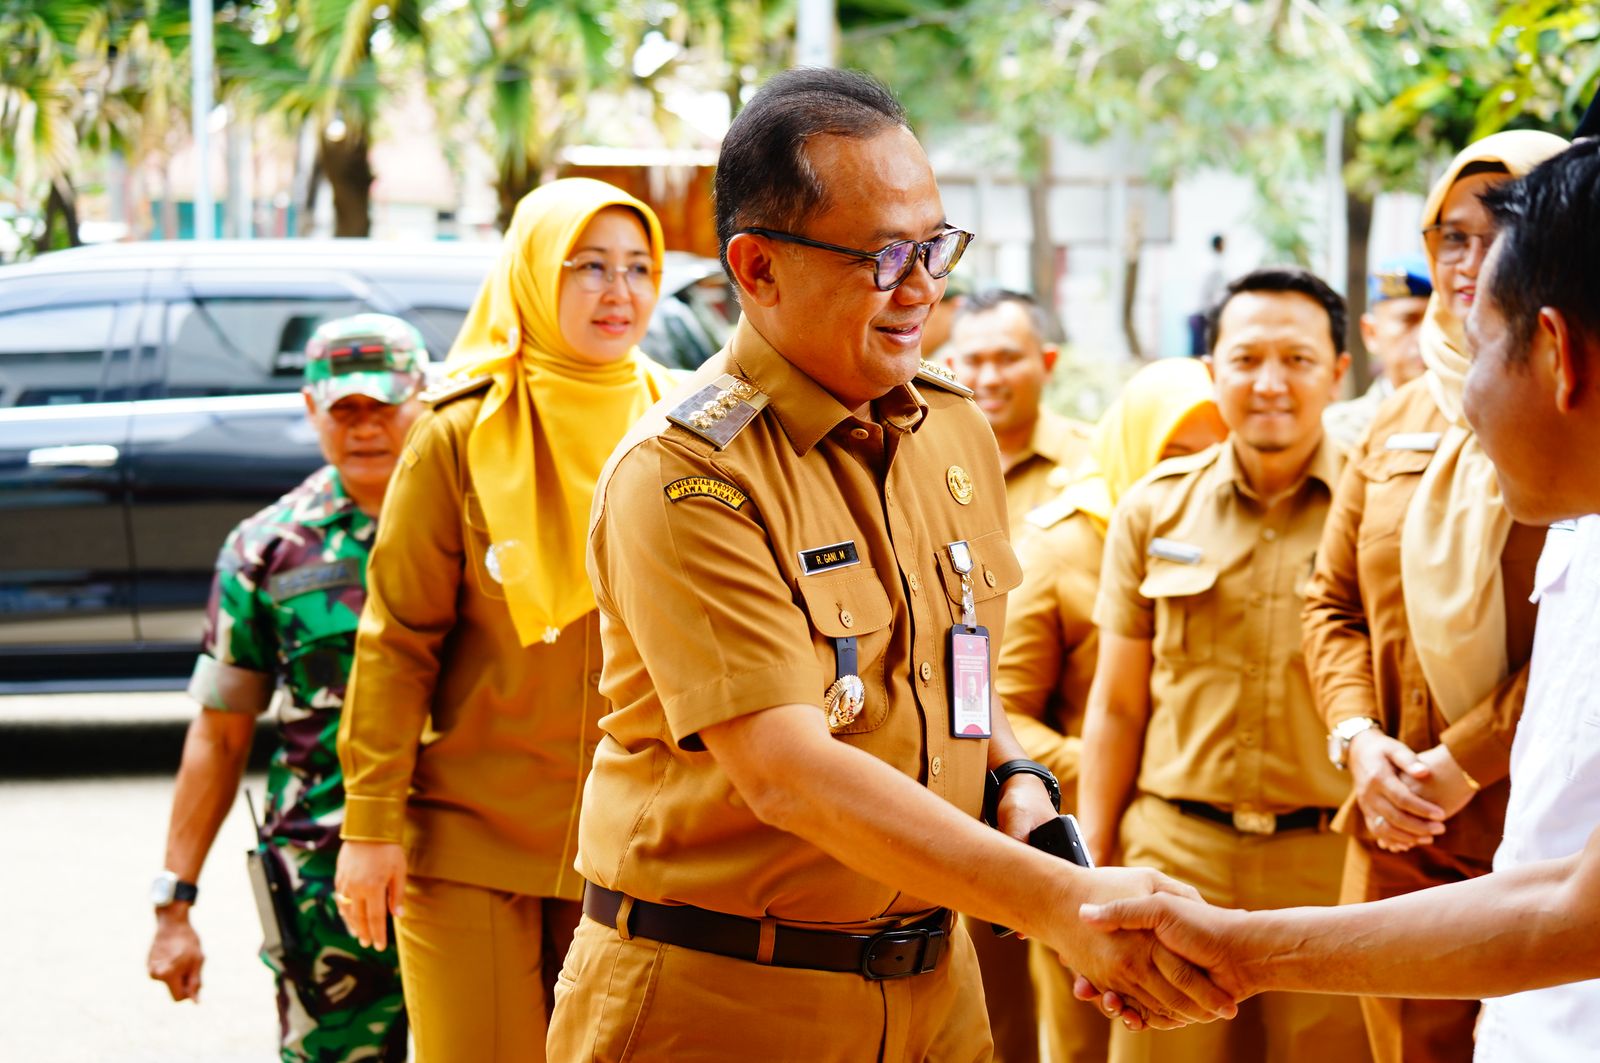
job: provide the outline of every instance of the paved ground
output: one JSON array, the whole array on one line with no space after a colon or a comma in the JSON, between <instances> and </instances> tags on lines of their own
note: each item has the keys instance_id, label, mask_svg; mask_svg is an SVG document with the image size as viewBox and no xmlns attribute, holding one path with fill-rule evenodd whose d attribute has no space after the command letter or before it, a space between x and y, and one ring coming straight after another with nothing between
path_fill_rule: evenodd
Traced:
<instances>
[{"instance_id":1,"label":"paved ground","mask_svg":"<svg viewBox=\"0 0 1600 1063\"><path fill-rule=\"evenodd\" d=\"M0 1017L0 1060L242 1063L276 1059L271 975L254 956L261 935L244 870L243 853L253 840L241 801L225 822L201 880L202 894L193 916L207 954L201 1003L172 1004L164 987L148 979L144 963L154 923L147 897L148 882L161 867L173 772L192 703L179 694L0 697L0 817L8 841L0 865ZM253 772L245 781L259 796L262 778Z\"/></svg>"}]
</instances>

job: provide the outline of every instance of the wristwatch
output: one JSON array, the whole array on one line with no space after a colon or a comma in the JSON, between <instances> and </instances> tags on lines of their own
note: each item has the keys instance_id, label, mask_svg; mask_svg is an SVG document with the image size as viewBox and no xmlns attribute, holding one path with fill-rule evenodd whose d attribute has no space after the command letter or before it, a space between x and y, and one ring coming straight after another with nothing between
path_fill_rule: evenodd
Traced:
<instances>
[{"instance_id":1,"label":"wristwatch","mask_svg":"<svg viewBox=\"0 0 1600 1063\"><path fill-rule=\"evenodd\" d=\"M1341 771L1347 770L1349 748L1354 736L1367 730L1380 727L1379 721L1371 718L1358 717L1344 720L1335 726L1328 736L1328 756L1333 765Z\"/></svg>"},{"instance_id":2,"label":"wristwatch","mask_svg":"<svg viewBox=\"0 0 1600 1063\"><path fill-rule=\"evenodd\" d=\"M1005 762L989 771L986 782L982 818L991 825L995 825L1000 792L1006 782L1012 777L1019 774L1030 774L1039 778L1044 784L1054 808L1059 812L1061 804L1061 789L1058 781L1050 770L1036 761L1025 759L1016 759Z\"/></svg>"},{"instance_id":3,"label":"wristwatch","mask_svg":"<svg viewBox=\"0 0 1600 1063\"><path fill-rule=\"evenodd\" d=\"M157 909L164 908L176 902L194 903L197 898L199 889L196 884L181 880L176 873L169 870L163 870L153 881L150 888L150 900Z\"/></svg>"}]
</instances>

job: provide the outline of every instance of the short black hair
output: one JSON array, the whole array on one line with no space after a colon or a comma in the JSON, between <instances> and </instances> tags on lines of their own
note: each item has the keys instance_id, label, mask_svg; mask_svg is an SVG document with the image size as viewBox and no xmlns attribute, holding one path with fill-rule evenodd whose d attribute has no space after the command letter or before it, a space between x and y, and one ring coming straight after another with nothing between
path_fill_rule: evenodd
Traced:
<instances>
[{"instance_id":1,"label":"short black hair","mask_svg":"<svg viewBox=\"0 0 1600 1063\"><path fill-rule=\"evenodd\" d=\"M1592 342L1600 340L1600 223L1600 140L1585 139L1546 161L1521 178L1498 184L1479 196L1496 221L1495 264L1485 292L1504 319L1512 340L1506 359L1518 365L1526 361L1541 307L1552 307Z\"/></svg>"},{"instance_id":2,"label":"short black hair","mask_svg":"<svg viewBox=\"0 0 1600 1063\"><path fill-rule=\"evenodd\" d=\"M714 208L720 258L728 270L727 246L734 235L751 226L793 231L828 204L825 179L812 168L807 153L808 140L821 134L866 139L894 127L907 127L906 112L890 90L871 76L857 71L819 68L796 68L775 75L764 84L733 121L724 138L714 178Z\"/></svg>"},{"instance_id":3,"label":"short black hair","mask_svg":"<svg viewBox=\"0 0 1600 1063\"><path fill-rule=\"evenodd\" d=\"M1227 304L1234 296L1246 292L1290 292L1302 294L1316 301L1326 312L1335 355L1346 351L1347 311L1345 300L1322 279L1309 271L1296 266L1273 266L1256 269L1230 282L1218 302L1207 311L1205 318L1205 351L1214 353L1218 338L1220 318Z\"/></svg>"},{"instance_id":4,"label":"short black hair","mask_svg":"<svg viewBox=\"0 0 1600 1063\"><path fill-rule=\"evenodd\" d=\"M991 311L1008 303L1015 304L1023 308L1038 339L1044 344L1055 343L1054 329L1049 317L1036 298L1029 294L1004 288L988 288L963 297L956 310L954 317L957 321L974 314Z\"/></svg>"}]
</instances>

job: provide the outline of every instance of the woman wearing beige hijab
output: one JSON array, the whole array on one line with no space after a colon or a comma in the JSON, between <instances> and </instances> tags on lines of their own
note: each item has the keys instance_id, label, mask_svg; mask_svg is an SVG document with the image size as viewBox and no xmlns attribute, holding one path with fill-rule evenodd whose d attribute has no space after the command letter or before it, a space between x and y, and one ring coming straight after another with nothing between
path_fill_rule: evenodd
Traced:
<instances>
[{"instance_id":1,"label":"woman wearing beige hijab","mask_svg":"<svg viewBox=\"0 0 1600 1063\"><path fill-rule=\"evenodd\" d=\"M454 379L423 396L430 407L412 429L383 510L339 738L347 799L336 885L341 912L357 938L384 947L392 913L408 1013L421 1063L542 1060L553 980L578 920L582 882L573 867L579 798L607 705L597 687L601 659L598 616L584 561L589 510L600 470L619 439L673 379L637 349L657 299L663 253L660 225L647 205L602 182L575 178L545 185L519 203L500 259L489 275L446 363Z\"/></svg>"},{"instance_id":2,"label":"woman wearing beige hijab","mask_svg":"<svg viewBox=\"0 0 1600 1063\"><path fill-rule=\"evenodd\" d=\"M1380 899L1488 873L1501 833L1508 794L1509 753L1526 686L1535 610L1528 600L1545 530L1515 525L1502 506L1493 469L1461 413L1461 392L1471 357L1462 330L1493 233L1492 219L1477 197L1485 188L1526 172L1567 145L1560 137L1537 132L1508 132L1485 138L1458 154L1425 202L1423 233L1434 285L1420 344L1428 371L1386 401L1347 464L1329 515L1306 598L1305 651L1314 693L1330 730L1329 756L1352 773L1352 795L1333 825L1351 835L1341 899L1345 903ZM1362 999L1362 1008L1376 1063L1470 1059L1478 1003L1474 1001Z\"/></svg>"}]
</instances>

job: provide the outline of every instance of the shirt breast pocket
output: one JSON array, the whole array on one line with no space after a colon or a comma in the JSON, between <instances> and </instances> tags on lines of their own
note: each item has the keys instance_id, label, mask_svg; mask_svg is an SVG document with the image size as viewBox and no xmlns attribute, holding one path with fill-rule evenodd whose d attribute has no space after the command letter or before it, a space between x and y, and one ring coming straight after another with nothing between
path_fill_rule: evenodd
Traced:
<instances>
[{"instance_id":1,"label":"shirt breast pocket","mask_svg":"<svg viewBox=\"0 0 1600 1063\"><path fill-rule=\"evenodd\" d=\"M983 605L1015 589L1022 581L1021 566L1005 532L995 531L971 540L968 545L972 560L970 579L974 605L978 607L980 625L985 623ZM952 625L962 619L964 595L961 574L953 567L947 549L937 553L937 563L950 605Z\"/></svg>"},{"instance_id":2,"label":"shirt breast pocket","mask_svg":"<svg viewBox=\"0 0 1600 1063\"><path fill-rule=\"evenodd\" d=\"M303 708L337 709L341 706L350 670L364 595L357 586L353 595L351 587L331 588L300 594L279 603L281 648L287 685L297 705Z\"/></svg>"},{"instance_id":3,"label":"shirt breast pocket","mask_svg":"<svg viewBox=\"0 0 1600 1063\"><path fill-rule=\"evenodd\" d=\"M1169 660L1193 662L1208 661L1214 656L1216 639L1216 604L1213 590L1219 574L1216 566L1208 563L1186 564L1150 556L1144 580L1140 583L1139 594L1155 604L1155 627L1153 650L1157 657Z\"/></svg>"},{"instance_id":4,"label":"shirt breast pocket","mask_svg":"<svg viewBox=\"0 0 1600 1063\"><path fill-rule=\"evenodd\" d=\"M1359 464L1358 473L1367 481L1366 496L1357 543L1358 549L1398 535L1419 479L1434 457L1431 451L1379 450L1366 455Z\"/></svg>"},{"instance_id":5,"label":"shirt breast pocket","mask_svg":"<svg viewBox=\"0 0 1600 1063\"><path fill-rule=\"evenodd\" d=\"M502 547L492 543L489 526L478 496L469 491L463 498L463 519L465 526L463 545L467 557L466 566L473 574L478 591L489 599L505 600L505 592L501 581L504 575L503 566L514 559L506 558Z\"/></svg>"},{"instance_id":6,"label":"shirt breast pocket","mask_svg":"<svg viewBox=\"0 0 1600 1063\"><path fill-rule=\"evenodd\" d=\"M883 725L888 713L886 667L893 613L889 597L873 567L854 567L837 572L798 577L798 591L816 634L815 643L823 677L818 692L818 702L837 677L838 639L856 638L857 674L862 680L866 698L863 710L857 720L833 733L854 734L872 731Z\"/></svg>"}]
</instances>

